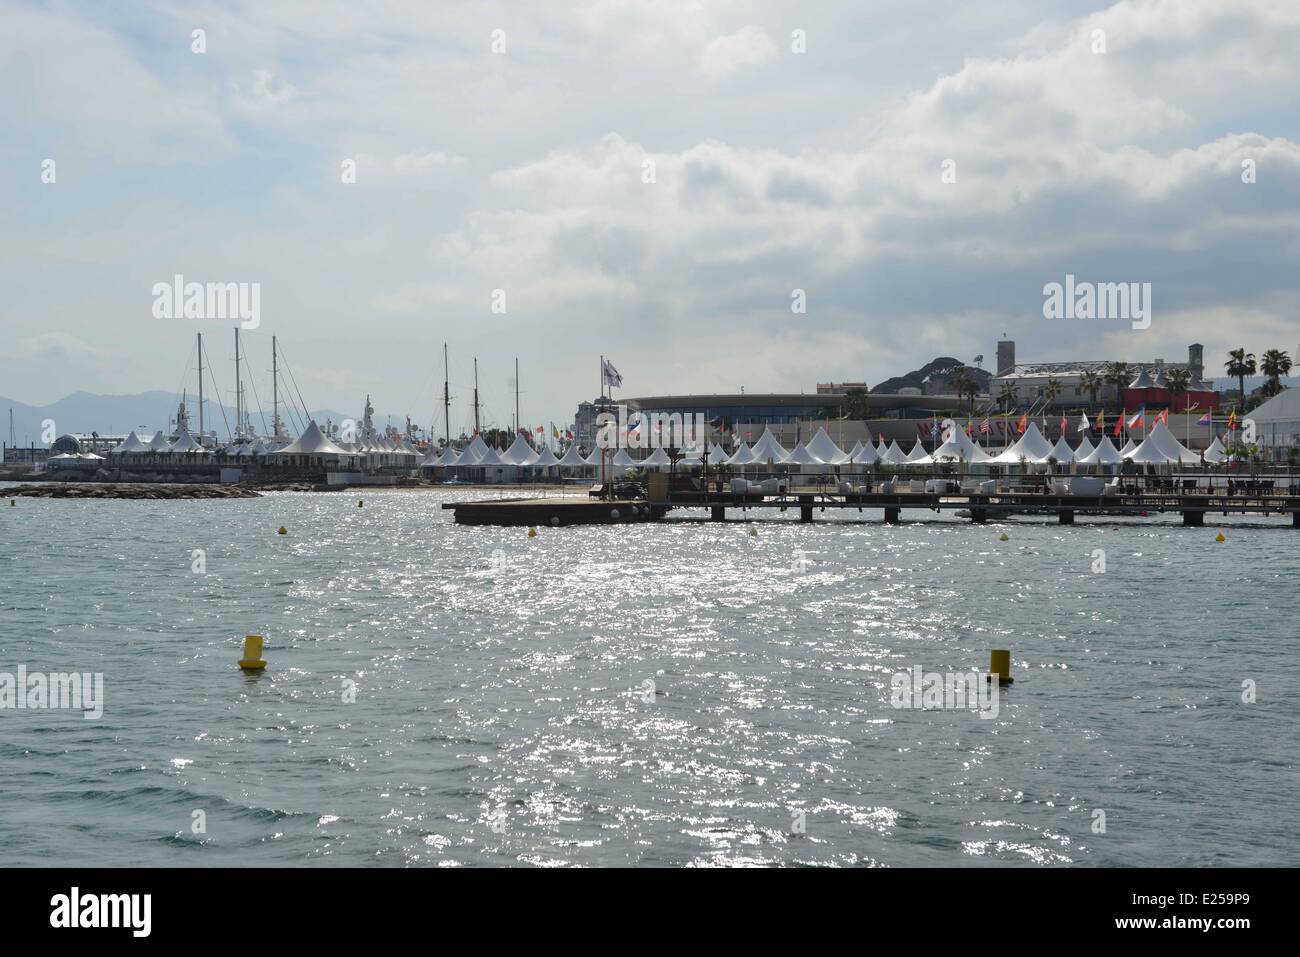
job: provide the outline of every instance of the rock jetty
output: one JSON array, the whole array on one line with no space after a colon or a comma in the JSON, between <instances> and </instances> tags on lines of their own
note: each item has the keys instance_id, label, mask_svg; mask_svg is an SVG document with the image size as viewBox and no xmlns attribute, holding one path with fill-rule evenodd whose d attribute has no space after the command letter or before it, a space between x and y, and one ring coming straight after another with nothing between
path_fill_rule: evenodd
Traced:
<instances>
[{"instance_id":1,"label":"rock jetty","mask_svg":"<svg viewBox=\"0 0 1300 957\"><path fill-rule=\"evenodd\" d=\"M199 498L206 499L241 499L261 497L258 492L242 486L213 484L89 483L48 482L0 489L0 497L25 497L99 499L146 499L161 500Z\"/></svg>"}]
</instances>

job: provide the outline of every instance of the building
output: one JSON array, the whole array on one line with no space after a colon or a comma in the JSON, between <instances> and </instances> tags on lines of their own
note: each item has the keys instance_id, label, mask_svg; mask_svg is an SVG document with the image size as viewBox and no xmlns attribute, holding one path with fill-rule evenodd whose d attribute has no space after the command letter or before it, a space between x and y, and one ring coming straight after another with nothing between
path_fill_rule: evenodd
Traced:
<instances>
[{"instance_id":1,"label":"building","mask_svg":"<svg viewBox=\"0 0 1300 957\"><path fill-rule=\"evenodd\" d=\"M1092 360L1014 364L1014 342L1003 341L998 344L999 374L991 381L991 401L1019 408L1044 405L1044 390L1052 379L1059 390L1045 408L1070 409L1101 407L1135 409L1145 406L1169 406L1173 412L1186 408L1217 409L1221 399L1212 382L1203 381L1203 345L1190 344L1187 363L1169 363L1160 358L1146 363L1128 363L1130 378L1126 386L1120 388L1106 379L1115 363L1123 360ZM1175 402L1167 388L1167 373L1174 369L1186 369L1190 376L1189 391ZM1101 380L1095 399L1082 383L1089 372ZM1009 385L1011 397L1009 403L1002 398ZM1009 369L1003 369L1004 357L1012 363Z\"/></svg>"}]
</instances>

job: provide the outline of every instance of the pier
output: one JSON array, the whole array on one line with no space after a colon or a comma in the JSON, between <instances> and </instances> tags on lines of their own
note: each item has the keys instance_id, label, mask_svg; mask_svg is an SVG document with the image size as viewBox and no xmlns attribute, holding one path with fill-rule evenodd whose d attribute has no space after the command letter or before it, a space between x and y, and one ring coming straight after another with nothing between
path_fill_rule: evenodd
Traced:
<instances>
[{"instance_id":1,"label":"pier","mask_svg":"<svg viewBox=\"0 0 1300 957\"><path fill-rule=\"evenodd\" d=\"M661 520L672 509L706 509L711 521L725 521L753 510L798 511L799 522L812 523L825 510L851 511L882 510L885 524L899 524L908 512L963 512L973 525L1017 515L1053 515L1061 525L1074 525L1077 516L1093 515L1143 517L1179 513L1185 526L1202 527L1207 514L1291 515L1293 527L1300 529L1300 486L1288 484L1279 489L1264 487L1273 483L1235 483L1231 486L1197 486L1127 477L1123 484L1107 485L1100 495L1059 494L1050 485L1035 487L1010 482L984 494L962 490L957 482L915 484L953 486L929 490L897 489L886 483L834 489L824 486L793 486L777 494L697 488L654 489L650 498L610 500L567 497L544 499L514 499L444 504L461 524L555 526Z\"/></svg>"}]
</instances>

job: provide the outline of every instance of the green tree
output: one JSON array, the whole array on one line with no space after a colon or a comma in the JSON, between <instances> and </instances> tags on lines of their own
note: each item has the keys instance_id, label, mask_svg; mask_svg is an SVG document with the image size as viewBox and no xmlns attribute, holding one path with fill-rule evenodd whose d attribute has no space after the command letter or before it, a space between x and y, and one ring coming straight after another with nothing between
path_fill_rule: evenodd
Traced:
<instances>
[{"instance_id":1,"label":"green tree","mask_svg":"<svg viewBox=\"0 0 1300 957\"><path fill-rule=\"evenodd\" d=\"M1244 391L1244 377L1256 374L1257 368L1254 354L1247 353L1243 347L1228 352L1229 359L1225 364L1225 369L1228 375L1238 378L1241 397L1241 408L1245 408L1246 395Z\"/></svg>"},{"instance_id":2,"label":"green tree","mask_svg":"<svg viewBox=\"0 0 1300 957\"><path fill-rule=\"evenodd\" d=\"M1170 395L1171 403L1171 408L1181 411L1185 404L1178 401L1180 397L1185 396L1189 390L1191 376L1189 371L1184 369L1170 369L1166 375L1166 388Z\"/></svg>"},{"instance_id":3,"label":"green tree","mask_svg":"<svg viewBox=\"0 0 1300 957\"><path fill-rule=\"evenodd\" d=\"M1286 352L1278 349L1269 349L1263 355L1260 362L1260 371L1269 378L1269 395L1275 395L1281 391L1280 377L1289 374L1292 367L1292 361Z\"/></svg>"},{"instance_id":4,"label":"green tree","mask_svg":"<svg viewBox=\"0 0 1300 957\"><path fill-rule=\"evenodd\" d=\"M1003 412L1010 412L1016 402L1018 397L1015 385L1010 381L1004 381L1001 386L998 395L998 399L999 405Z\"/></svg>"},{"instance_id":5,"label":"green tree","mask_svg":"<svg viewBox=\"0 0 1300 957\"><path fill-rule=\"evenodd\" d=\"M974 404L979 391L979 384L969 373L964 366L955 371L952 381L956 392L959 397L969 397L969 414L974 415Z\"/></svg>"},{"instance_id":6,"label":"green tree","mask_svg":"<svg viewBox=\"0 0 1300 957\"><path fill-rule=\"evenodd\" d=\"M860 388L851 388L846 393L844 407L846 416L851 419L860 420L869 418L869 405L867 390Z\"/></svg>"},{"instance_id":7,"label":"green tree","mask_svg":"<svg viewBox=\"0 0 1300 957\"><path fill-rule=\"evenodd\" d=\"M1081 390L1087 392L1090 398L1090 404L1095 407L1097 394L1100 390L1103 384L1102 377L1096 372L1092 370L1087 370L1081 374L1079 386Z\"/></svg>"},{"instance_id":8,"label":"green tree","mask_svg":"<svg viewBox=\"0 0 1300 957\"><path fill-rule=\"evenodd\" d=\"M1128 364L1120 361L1108 363L1103 378L1105 382L1115 385L1117 396L1117 409L1123 409L1122 391L1129 383L1132 373Z\"/></svg>"},{"instance_id":9,"label":"green tree","mask_svg":"<svg viewBox=\"0 0 1300 957\"><path fill-rule=\"evenodd\" d=\"M1046 406L1050 407L1061 392L1061 385L1058 379L1053 376L1049 376L1042 387L1040 388L1040 392L1045 401Z\"/></svg>"}]
</instances>

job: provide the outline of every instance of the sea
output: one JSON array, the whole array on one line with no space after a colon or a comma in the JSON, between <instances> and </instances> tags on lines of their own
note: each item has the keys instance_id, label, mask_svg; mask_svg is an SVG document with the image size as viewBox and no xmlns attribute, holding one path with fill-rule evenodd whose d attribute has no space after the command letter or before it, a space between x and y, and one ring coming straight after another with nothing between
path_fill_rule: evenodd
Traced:
<instances>
[{"instance_id":1,"label":"sea","mask_svg":"<svg viewBox=\"0 0 1300 957\"><path fill-rule=\"evenodd\" d=\"M801 525L796 511L732 513L724 524L687 510L654 524L528 529L456 526L444 503L504 493L439 489L266 494L257 499L156 501L0 499L0 866L730 867L741 866L1259 866L1300 864L1297 721L1300 716L1300 534L1288 520L1209 516L1205 528L1183 528L1177 514L1139 519L1025 517L983 525L919 509L888 526L879 511L823 512ZM17 706L19 667L28 674L102 674L102 710ZM987 688L985 698L919 694L921 675L956 675L960 686ZM1013 683L996 687L983 678L994 649L1009 650ZM246 634L264 637L264 672L236 666Z\"/></svg>"}]
</instances>

